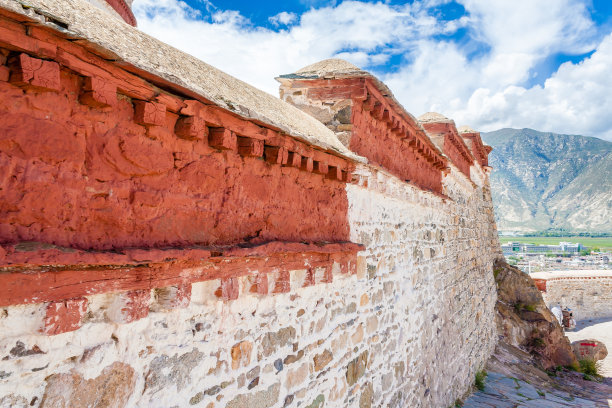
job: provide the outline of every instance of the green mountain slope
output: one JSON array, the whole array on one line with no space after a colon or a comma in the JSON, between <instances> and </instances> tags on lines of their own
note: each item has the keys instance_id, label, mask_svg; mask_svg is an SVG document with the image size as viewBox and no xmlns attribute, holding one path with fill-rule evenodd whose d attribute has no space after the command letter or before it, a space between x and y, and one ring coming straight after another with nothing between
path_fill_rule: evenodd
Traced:
<instances>
[{"instance_id":1,"label":"green mountain slope","mask_svg":"<svg viewBox=\"0 0 612 408\"><path fill-rule=\"evenodd\" d=\"M489 160L493 170L491 181L493 197L499 230L529 232L551 229L564 229L577 232L612 232L612 143L592 137L539 132L531 129L503 129L482 134L483 140L494 148Z\"/></svg>"}]
</instances>

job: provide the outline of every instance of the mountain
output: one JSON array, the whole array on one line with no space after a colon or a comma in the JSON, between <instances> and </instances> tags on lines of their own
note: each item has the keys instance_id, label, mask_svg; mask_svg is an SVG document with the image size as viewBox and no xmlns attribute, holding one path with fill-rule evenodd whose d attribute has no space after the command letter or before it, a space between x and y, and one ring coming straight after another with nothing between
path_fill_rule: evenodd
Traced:
<instances>
[{"instance_id":1,"label":"mountain","mask_svg":"<svg viewBox=\"0 0 612 408\"><path fill-rule=\"evenodd\" d=\"M554 229L563 229L573 232L612 232L612 143L598 138L542 132L530 129L505 129L481 134L483 140L494 148L488 160L493 169L491 177L492 192L499 231L533 232Z\"/></svg>"}]
</instances>

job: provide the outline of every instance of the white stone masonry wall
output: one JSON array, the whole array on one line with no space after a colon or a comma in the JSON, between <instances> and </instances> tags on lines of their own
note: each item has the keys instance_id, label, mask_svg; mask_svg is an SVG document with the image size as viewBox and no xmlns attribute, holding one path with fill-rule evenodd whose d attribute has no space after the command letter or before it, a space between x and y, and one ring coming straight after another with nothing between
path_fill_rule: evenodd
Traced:
<instances>
[{"instance_id":1,"label":"white stone masonry wall","mask_svg":"<svg viewBox=\"0 0 612 408\"><path fill-rule=\"evenodd\" d=\"M571 307L574 317L577 321L590 319L605 318L612 318L612 276L598 276L595 272L594 276L566 277L548 279L546 283L546 292L542 294L544 299L549 308L558 305Z\"/></svg>"},{"instance_id":2,"label":"white stone masonry wall","mask_svg":"<svg viewBox=\"0 0 612 408\"><path fill-rule=\"evenodd\" d=\"M148 317L129 324L113 324L106 318L115 294L91 296L85 324L78 331L52 336L38 334L43 309L40 305L17 306L0 309L0 407L79 407L83 406L279 408L284 407L448 407L468 390L476 373L484 364L496 344L494 309L496 297L492 263L500 255L489 191L474 184L454 169L444 178L445 198L407 184L386 173L363 166L356 170L360 185L347 185L351 239L367 247L360 256L356 275L343 274L336 267L332 282L300 289L306 271L291 271L291 292L259 296L242 290L236 301L221 301L214 293L221 282L216 281L194 284L190 306L165 312L153 307Z\"/></svg>"}]
</instances>

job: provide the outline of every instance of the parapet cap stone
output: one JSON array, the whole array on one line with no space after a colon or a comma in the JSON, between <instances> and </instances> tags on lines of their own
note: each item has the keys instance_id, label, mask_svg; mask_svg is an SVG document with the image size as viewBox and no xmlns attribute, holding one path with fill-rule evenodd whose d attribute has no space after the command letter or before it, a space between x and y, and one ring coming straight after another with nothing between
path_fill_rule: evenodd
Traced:
<instances>
[{"instance_id":1,"label":"parapet cap stone","mask_svg":"<svg viewBox=\"0 0 612 408\"><path fill-rule=\"evenodd\" d=\"M465 125L458 127L458 132L461 133L480 133L469 126Z\"/></svg>"},{"instance_id":2,"label":"parapet cap stone","mask_svg":"<svg viewBox=\"0 0 612 408\"><path fill-rule=\"evenodd\" d=\"M418 117L418 121L421 123L454 123L454 121L448 118L443 115L436 112L428 112Z\"/></svg>"},{"instance_id":3,"label":"parapet cap stone","mask_svg":"<svg viewBox=\"0 0 612 408\"><path fill-rule=\"evenodd\" d=\"M279 78L298 79L340 78L343 77L370 76L372 75L349 62L342 59L333 58L320 61L302 68L291 74L280 75Z\"/></svg>"}]
</instances>

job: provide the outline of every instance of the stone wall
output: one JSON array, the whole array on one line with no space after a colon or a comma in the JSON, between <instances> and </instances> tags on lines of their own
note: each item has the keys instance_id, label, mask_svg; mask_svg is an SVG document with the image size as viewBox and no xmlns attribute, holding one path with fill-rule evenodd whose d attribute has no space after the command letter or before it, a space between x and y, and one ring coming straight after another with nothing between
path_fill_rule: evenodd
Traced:
<instances>
[{"instance_id":1,"label":"stone wall","mask_svg":"<svg viewBox=\"0 0 612 408\"><path fill-rule=\"evenodd\" d=\"M154 291L148 293L149 315L127 323L113 318L120 298L115 294L90 295L80 330L49 336L38 333L47 310L41 304L1 308L0 332L5 333L0 340L0 406L102 406L106 403L131 406L273 407L296 406L355 406L430 407L449 406L471 386L475 372L483 366L497 342L493 311L496 295L491 264L499 253L495 248L496 234L488 190L470 184L456 168L444 180L444 187L453 200L420 190L379 169L360 165L355 171L356 184L347 185L351 239L366 246L359 258L355 274L343 273L338 265L327 278L324 270L318 271L314 285L307 285L308 270L290 270L288 292L273 294L273 282L268 295L251 292L251 276L238 278L235 296L225 300L218 295L222 279L192 284L191 296L181 308L168 304L171 295Z\"/></svg>"},{"instance_id":2,"label":"stone wall","mask_svg":"<svg viewBox=\"0 0 612 408\"><path fill-rule=\"evenodd\" d=\"M355 172L364 178L361 184L347 186L352 240L364 244L368 275L364 286L369 291L372 304L368 310L374 317L364 316L365 321L375 318L379 328L370 338L370 361L367 374L374 388L374 406L411 407L423 406L434 407L450 406L473 382L475 372L485 364L497 341L493 308L497 299L491 266L499 253L495 248L497 236L491 220L493 215L488 192L478 187L462 185L466 178L456 169L443 179L445 191L453 194L458 201L448 200L406 184L387 174L367 168L358 168ZM397 367L405 371L398 378Z\"/></svg>"},{"instance_id":3,"label":"stone wall","mask_svg":"<svg viewBox=\"0 0 612 408\"><path fill-rule=\"evenodd\" d=\"M164 79L107 53L96 41L78 36L70 24L58 31L54 13L97 12L86 2L67 0L73 7L48 0L25 9L0 2L0 153L0 297L0 407L276 407L447 407L469 389L477 372L496 346L494 260L501 256L492 209L485 153L476 132L463 151L460 168L452 162L449 143L438 149L421 126L373 78L322 85L313 95L351 102L341 106L359 106L349 117L347 145L365 158L343 147L333 132L287 104L258 93L239 81L204 68L196 71L221 79L227 90L245 90L234 103L225 96L199 94L171 75ZM137 39L141 35L123 23L104 23ZM150 70L158 69L159 47L154 47ZM283 128L264 120L261 110L276 118ZM454 126L447 130L460 137Z\"/></svg>"},{"instance_id":4,"label":"stone wall","mask_svg":"<svg viewBox=\"0 0 612 408\"><path fill-rule=\"evenodd\" d=\"M577 271L576 276L560 276L543 279L543 273L537 275L539 279L533 279L539 282L539 288L543 290L542 295L547 305L551 307L558 305L571 308L573 313L574 318L578 321L582 320L612 317L612 276L604 272L592 271L589 273L586 271Z\"/></svg>"}]
</instances>

